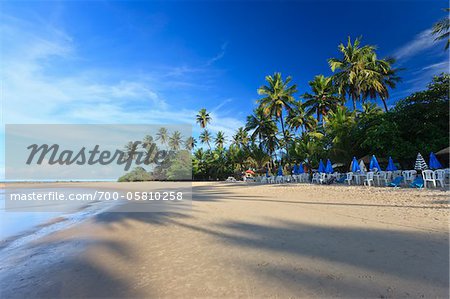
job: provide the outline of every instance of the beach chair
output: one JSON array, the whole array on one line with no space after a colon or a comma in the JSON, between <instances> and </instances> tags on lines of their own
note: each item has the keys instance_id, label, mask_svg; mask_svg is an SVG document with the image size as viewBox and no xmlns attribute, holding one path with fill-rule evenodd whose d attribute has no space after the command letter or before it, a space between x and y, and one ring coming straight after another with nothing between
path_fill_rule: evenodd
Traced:
<instances>
[{"instance_id":1,"label":"beach chair","mask_svg":"<svg viewBox=\"0 0 450 299\"><path fill-rule=\"evenodd\" d=\"M423 178L419 176L420 177L416 177L413 182L408 185L412 188L422 188L424 187L424 183Z\"/></svg>"},{"instance_id":2,"label":"beach chair","mask_svg":"<svg viewBox=\"0 0 450 299\"><path fill-rule=\"evenodd\" d=\"M394 179L394 180L388 184L387 185L387 186L392 187L400 187L401 183L402 183L404 178L402 177L404 176L399 176L395 178Z\"/></svg>"},{"instance_id":3,"label":"beach chair","mask_svg":"<svg viewBox=\"0 0 450 299\"><path fill-rule=\"evenodd\" d=\"M324 184L326 182L327 178L327 177L326 173L320 173L319 179L319 183L322 184Z\"/></svg>"},{"instance_id":4,"label":"beach chair","mask_svg":"<svg viewBox=\"0 0 450 299\"><path fill-rule=\"evenodd\" d=\"M429 182L433 183L433 186L436 187L436 180L435 173L431 170L423 170L422 173L423 178L424 182L424 186L426 189L427 185L427 182Z\"/></svg>"},{"instance_id":5,"label":"beach chair","mask_svg":"<svg viewBox=\"0 0 450 299\"><path fill-rule=\"evenodd\" d=\"M320 173L314 173L312 177L311 183L320 183Z\"/></svg>"},{"instance_id":6,"label":"beach chair","mask_svg":"<svg viewBox=\"0 0 450 299\"><path fill-rule=\"evenodd\" d=\"M337 183L341 184L345 182L346 178L346 176L342 176L336 180L336 184Z\"/></svg>"},{"instance_id":7,"label":"beach chair","mask_svg":"<svg viewBox=\"0 0 450 299\"><path fill-rule=\"evenodd\" d=\"M435 178L436 182L440 184L443 189L445 186L445 171L441 169L442 170L435 170Z\"/></svg>"},{"instance_id":8,"label":"beach chair","mask_svg":"<svg viewBox=\"0 0 450 299\"><path fill-rule=\"evenodd\" d=\"M371 186L374 182L373 177L374 179L374 172L367 172L366 175L366 177L364 181L364 185Z\"/></svg>"},{"instance_id":9,"label":"beach chair","mask_svg":"<svg viewBox=\"0 0 450 299\"><path fill-rule=\"evenodd\" d=\"M403 171L402 174L404 178L405 183L408 184L408 182L413 182L416 177L417 171L415 170L405 170L407 171Z\"/></svg>"},{"instance_id":10,"label":"beach chair","mask_svg":"<svg viewBox=\"0 0 450 299\"><path fill-rule=\"evenodd\" d=\"M349 186L350 184L351 186L351 183L353 179L353 173L351 172L347 173L346 172L346 177L344 181L347 181Z\"/></svg>"}]
</instances>

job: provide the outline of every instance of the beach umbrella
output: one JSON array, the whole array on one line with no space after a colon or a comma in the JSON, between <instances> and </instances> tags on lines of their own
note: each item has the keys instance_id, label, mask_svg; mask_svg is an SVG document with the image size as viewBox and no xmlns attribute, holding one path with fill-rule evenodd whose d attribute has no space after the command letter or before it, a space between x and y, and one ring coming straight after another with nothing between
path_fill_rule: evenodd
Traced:
<instances>
[{"instance_id":1,"label":"beach umbrella","mask_svg":"<svg viewBox=\"0 0 450 299\"><path fill-rule=\"evenodd\" d=\"M270 177L269 172L270 171L266 170L266 177Z\"/></svg>"},{"instance_id":2,"label":"beach umbrella","mask_svg":"<svg viewBox=\"0 0 450 299\"><path fill-rule=\"evenodd\" d=\"M354 156L351 164L351 170L352 172L356 172L361 171L361 170L357 161L355 157Z\"/></svg>"},{"instance_id":3,"label":"beach umbrella","mask_svg":"<svg viewBox=\"0 0 450 299\"><path fill-rule=\"evenodd\" d=\"M386 171L396 171L397 169L397 168L394 163L391 157L389 157L388 165L386 169Z\"/></svg>"},{"instance_id":4,"label":"beach umbrella","mask_svg":"<svg viewBox=\"0 0 450 299\"><path fill-rule=\"evenodd\" d=\"M429 165L431 169L438 169L443 168L441 164L438 160L434 153L432 151L430 154Z\"/></svg>"},{"instance_id":5,"label":"beach umbrella","mask_svg":"<svg viewBox=\"0 0 450 299\"><path fill-rule=\"evenodd\" d=\"M304 172L304 168L302 163L301 162L298 168L298 174L303 174Z\"/></svg>"},{"instance_id":6,"label":"beach umbrella","mask_svg":"<svg viewBox=\"0 0 450 299\"><path fill-rule=\"evenodd\" d=\"M292 174L295 175L297 174L298 170L297 164L294 164L292 171Z\"/></svg>"},{"instance_id":7,"label":"beach umbrella","mask_svg":"<svg viewBox=\"0 0 450 299\"><path fill-rule=\"evenodd\" d=\"M376 157L377 156L373 155L370 162L370 166L369 169L372 170L376 168L379 171L381 171L381 167L380 167Z\"/></svg>"},{"instance_id":8,"label":"beach umbrella","mask_svg":"<svg viewBox=\"0 0 450 299\"><path fill-rule=\"evenodd\" d=\"M325 172L328 174L330 174L334 172L334 170L332 166L331 162L328 158L327 161L327 163L325 168Z\"/></svg>"},{"instance_id":9,"label":"beach umbrella","mask_svg":"<svg viewBox=\"0 0 450 299\"><path fill-rule=\"evenodd\" d=\"M320 159L318 171L320 173L325 172L325 165L323 163L322 159Z\"/></svg>"},{"instance_id":10,"label":"beach umbrella","mask_svg":"<svg viewBox=\"0 0 450 299\"><path fill-rule=\"evenodd\" d=\"M367 169L363 160L360 160L359 165L360 170L364 172L367 172Z\"/></svg>"},{"instance_id":11,"label":"beach umbrella","mask_svg":"<svg viewBox=\"0 0 450 299\"><path fill-rule=\"evenodd\" d=\"M248 174L254 175L256 173L252 170L246 170L245 172Z\"/></svg>"},{"instance_id":12,"label":"beach umbrella","mask_svg":"<svg viewBox=\"0 0 450 299\"><path fill-rule=\"evenodd\" d=\"M418 153L415 164L414 169L417 170L424 170L428 169L428 167L424 159L420 153Z\"/></svg>"},{"instance_id":13,"label":"beach umbrella","mask_svg":"<svg viewBox=\"0 0 450 299\"><path fill-rule=\"evenodd\" d=\"M277 176L283 176L283 171L281 165L278 170Z\"/></svg>"}]
</instances>

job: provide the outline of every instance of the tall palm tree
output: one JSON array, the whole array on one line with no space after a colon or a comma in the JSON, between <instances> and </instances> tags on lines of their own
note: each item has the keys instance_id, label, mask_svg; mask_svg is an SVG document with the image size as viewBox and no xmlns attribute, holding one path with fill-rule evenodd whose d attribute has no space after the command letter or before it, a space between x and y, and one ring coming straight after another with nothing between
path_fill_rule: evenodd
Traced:
<instances>
[{"instance_id":1,"label":"tall palm tree","mask_svg":"<svg viewBox=\"0 0 450 299\"><path fill-rule=\"evenodd\" d=\"M265 115L262 107L257 107L251 115L247 116L247 120L245 128L248 131L254 130L250 137L254 141L257 137L261 141L266 137L277 132L277 127L273 120Z\"/></svg>"},{"instance_id":2,"label":"tall palm tree","mask_svg":"<svg viewBox=\"0 0 450 299\"><path fill-rule=\"evenodd\" d=\"M249 141L248 133L243 127L239 127L234 136L233 137L233 144L240 148L245 148L247 145Z\"/></svg>"},{"instance_id":3,"label":"tall palm tree","mask_svg":"<svg viewBox=\"0 0 450 299\"><path fill-rule=\"evenodd\" d=\"M300 128L304 128L305 122L307 117L303 105L300 101L298 101L294 103L292 108L286 119L286 123L287 123L289 127L295 131L299 129Z\"/></svg>"},{"instance_id":4,"label":"tall palm tree","mask_svg":"<svg viewBox=\"0 0 450 299\"><path fill-rule=\"evenodd\" d=\"M225 141L225 136L224 132L220 131L218 131L215 138L215 144L217 148L223 148Z\"/></svg>"},{"instance_id":5,"label":"tall palm tree","mask_svg":"<svg viewBox=\"0 0 450 299\"><path fill-rule=\"evenodd\" d=\"M168 132L167 128L161 127L156 135L156 140L160 141L162 145L166 144L168 139Z\"/></svg>"},{"instance_id":6,"label":"tall palm tree","mask_svg":"<svg viewBox=\"0 0 450 299\"><path fill-rule=\"evenodd\" d=\"M138 144L139 143L130 141L125 146L125 151L127 159L134 159L138 151Z\"/></svg>"},{"instance_id":7,"label":"tall palm tree","mask_svg":"<svg viewBox=\"0 0 450 299\"><path fill-rule=\"evenodd\" d=\"M432 32L432 34L436 36L435 40L446 40L446 42L445 49L448 50L450 45L450 19L448 13L449 11L450 13L450 8L446 8L445 11L447 12L447 16L439 21L433 25Z\"/></svg>"},{"instance_id":8,"label":"tall palm tree","mask_svg":"<svg viewBox=\"0 0 450 299\"><path fill-rule=\"evenodd\" d=\"M173 132L172 136L169 137L169 143L168 143L170 148L175 151L179 150L182 144L182 140L181 133L178 131L174 131L176 132Z\"/></svg>"},{"instance_id":9,"label":"tall palm tree","mask_svg":"<svg viewBox=\"0 0 450 299\"><path fill-rule=\"evenodd\" d=\"M333 82L337 85L339 93L344 97L348 95L353 103L353 108L356 112L356 102L361 100L361 96L363 93L363 84L365 80L372 75L373 70L371 70L368 66L367 58L375 51L375 47L370 45L360 46L361 43L360 38L356 38L352 44L350 36L348 38L347 46L341 43L338 48L342 55L342 59L334 58L330 58L328 61L330 67L333 72L337 72L333 76Z\"/></svg>"},{"instance_id":10,"label":"tall palm tree","mask_svg":"<svg viewBox=\"0 0 450 299\"><path fill-rule=\"evenodd\" d=\"M205 108L202 108L198 113L196 116L196 122L200 124L200 126L202 129L206 128L207 124L211 122L212 119L209 113Z\"/></svg>"},{"instance_id":11,"label":"tall palm tree","mask_svg":"<svg viewBox=\"0 0 450 299\"><path fill-rule=\"evenodd\" d=\"M292 105L295 101L293 95L297 92L297 88L295 84L289 86L289 82L290 83L292 79L289 75L284 82L282 78L281 73L276 73L272 76L266 76L266 80L268 84L261 86L258 90L258 94L264 96L264 97L258 100L259 103L263 110L265 115L276 119L280 121L284 139L286 140L286 138L283 114L283 110L287 110L287 114L292 109ZM287 142L286 143L286 152L288 151Z\"/></svg>"},{"instance_id":12,"label":"tall palm tree","mask_svg":"<svg viewBox=\"0 0 450 299\"><path fill-rule=\"evenodd\" d=\"M196 145L196 139L193 137L191 136L187 138L184 143L185 145L186 150L190 150L189 151L193 149Z\"/></svg>"},{"instance_id":13,"label":"tall palm tree","mask_svg":"<svg viewBox=\"0 0 450 299\"><path fill-rule=\"evenodd\" d=\"M332 81L332 77L326 77L322 75L317 75L319 76L315 76L314 80L310 81L309 84L312 90L313 94L306 93L302 96L306 100L303 105L306 109L306 115L309 116L316 112L317 119L320 123L321 118L327 114L329 110L337 106L340 100L336 95L336 89Z\"/></svg>"},{"instance_id":14,"label":"tall palm tree","mask_svg":"<svg viewBox=\"0 0 450 299\"><path fill-rule=\"evenodd\" d=\"M210 143L211 139L211 135L209 131L206 128L200 135L199 137L200 141L203 145L205 142L208 146L210 150L211 148Z\"/></svg>"},{"instance_id":15,"label":"tall palm tree","mask_svg":"<svg viewBox=\"0 0 450 299\"><path fill-rule=\"evenodd\" d=\"M154 144L154 140L152 136L150 135L146 135L143 139L142 143L142 147L145 149L149 148L150 147Z\"/></svg>"},{"instance_id":16,"label":"tall palm tree","mask_svg":"<svg viewBox=\"0 0 450 299\"><path fill-rule=\"evenodd\" d=\"M388 109L386 102L390 95L388 90L395 88L397 84L401 79L398 75L398 73L401 69L391 67L395 62L394 58L377 59L376 55L377 54L373 53L368 56L368 67L374 71L364 82L363 87L363 100L368 98L375 99L379 96L387 113Z\"/></svg>"}]
</instances>

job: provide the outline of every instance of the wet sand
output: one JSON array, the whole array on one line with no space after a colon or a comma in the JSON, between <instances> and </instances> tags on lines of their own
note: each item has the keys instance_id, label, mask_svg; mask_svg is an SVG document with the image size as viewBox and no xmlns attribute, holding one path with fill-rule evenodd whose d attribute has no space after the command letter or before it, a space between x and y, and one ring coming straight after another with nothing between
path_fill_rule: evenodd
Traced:
<instances>
[{"instance_id":1,"label":"wet sand","mask_svg":"<svg viewBox=\"0 0 450 299\"><path fill-rule=\"evenodd\" d=\"M250 298L273 297L287 298L314 297L438 297L449 298L449 192L437 191L337 186L295 185L262 185L238 183L193 183L193 210L174 213L100 213L75 226L36 240L15 250L14 254L0 261L0 298L116 298L120 297L135 298ZM79 183L84 187L107 188L109 183ZM118 186L134 189L142 185L125 183Z\"/></svg>"}]
</instances>

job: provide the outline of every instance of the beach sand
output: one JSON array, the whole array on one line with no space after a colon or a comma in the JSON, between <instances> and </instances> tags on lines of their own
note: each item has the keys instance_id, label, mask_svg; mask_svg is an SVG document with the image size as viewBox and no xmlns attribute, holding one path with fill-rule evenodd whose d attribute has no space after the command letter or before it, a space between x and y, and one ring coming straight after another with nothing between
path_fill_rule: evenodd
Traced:
<instances>
[{"instance_id":1,"label":"beach sand","mask_svg":"<svg viewBox=\"0 0 450 299\"><path fill-rule=\"evenodd\" d=\"M0 262L0 298L7 298L193 298L251 298L274 297L282 298L319 297L436 297L449 298L449 192L439 191L293 184L289 185L263 185L239 183L193 183L193 199L192 210L173 213L100 213L75 226L48 235L16 249L14 253ZM73 183L68 186L99 188L108 188L109 183ZM131 189L142 187L144 183L124 183L119 185Z\"/></svg>"}]
</instances>

